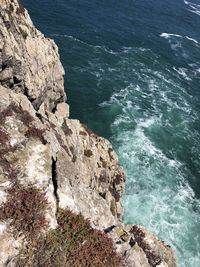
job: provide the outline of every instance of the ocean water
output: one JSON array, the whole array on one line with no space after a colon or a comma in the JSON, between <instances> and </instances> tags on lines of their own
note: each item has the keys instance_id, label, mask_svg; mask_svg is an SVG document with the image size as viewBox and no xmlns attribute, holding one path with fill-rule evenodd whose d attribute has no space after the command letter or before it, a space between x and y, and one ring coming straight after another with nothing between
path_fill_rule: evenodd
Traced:
<instances>
[{"instance_id":1,"label":"ocean water","mask_svg":"<svg viewBox=\"0 0 200 267\"><path fill-rule=\"evenodd\" d=\"M65 86L71 108L71 117L80 119L96 132L109 139L118 153L120 161L127 173L126 189L123 197L124 215L124 222L143 225L175 248L178 261L181 267L200 267L200 0L126 0L120 1L108 0L94 1L84 0L22 0L24 4L28 9L35 24L46 36L53 38L60 48L61 59L66 71Z\"/></svg>"}]
</instances>

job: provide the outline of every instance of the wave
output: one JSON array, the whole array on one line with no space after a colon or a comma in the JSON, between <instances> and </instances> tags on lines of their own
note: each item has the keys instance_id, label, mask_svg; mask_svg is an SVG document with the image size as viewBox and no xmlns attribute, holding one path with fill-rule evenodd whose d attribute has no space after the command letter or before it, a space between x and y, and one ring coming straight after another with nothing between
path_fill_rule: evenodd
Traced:
<instances>
[{"instance_id":1,"label":"wave","mask_svg":"<svg viewBox=\"0 0 200 267\"><path fill-rule=\"evenodd\" d=\"M176 56L179 56L180 53L184 58L188 58L188 55L183 47L182 40L183 36L177 34L165 33L161 33L160 36L168 40L169 43L171 48L176 54Z\"/></svg>"},{"instance_id":2,"label":"wave","mask_svg":"<svg viewBox=\"0 0 200 267\"><path fill-rule=\"evenodd\" d=\"M188 9L188 11L189 11L196 14L196 15L200 16L200 5L198 4L197 4L184 0L184 3L190 7L192 9Z\"/></svg>"},{"instance_id":3,"label":"wave","mask_svg":"<svg viewBox=\"0 0 200 267\"><path fill-rule=\"evenodd\" d=\"M121 127L118 134L117 141L122 143L119 149L120 157L128 172L129 180L126 185L126 192L124 195L125 219L126 223L134 222L145 226L155 233L161 238L169 242L176 248L178 257L184 267L196 267L200 265L199 251L200 237L198 233L198 229L200 221L199 214L194 211L195 206L200 207L200 203L194 198L194 193L191 187L187 184L184 176L181 171L182 165L178 160L171 160L159 149L154 144L145 133L145 130L163 122L159 118L153 117L143 121L138 124L134 132L122 131ZM196 240L193 240L194 231L196 236ZM191 254L191 245L193 250L194 255ZM184 242L184 247L181 246Z\"/></svg>"},{"instance_id":4,"label":"wave","mask_svg":"<svg viewBox=\"0 0 200 267\"><path fill-rule=\"evenodd\" d=\"M175 37L183 37L181 35L169 33L161 33L160 35L161 37L168 38L172 36Z\"/></svg>"},{"instance_id":5,"label":"wave","mask_svg":"<svg viewBox=\"0 0 200 267\"><path fill-rule=\"evenodd\" d=\"M150 49L142 47L131 47L125 46L121 47L121 49L117 51L115 51L105 46L95 45L93 45L75 37L71 35L61 34L50 34L50 37L55 38L53 37L62 38L66 38L75 42L77 42L89 47L93 49L98 51L99 50L105 52L109 54L115 55L128 54L132 52L138 51L145 52L150 51Z\"/></svg>"},{"instance_id":6,"label":"wave","mask_svg":"<svg viewBox=\"0 0 200 267\"><path fill-rule=\"evenodd\" d=\"M93 48L93 49L102 50L105 52L109 53L110 54L118 54L118 52L112 51L114 50L108 48L105 46L93 45L84 41L81 40L73 36L64 34L50 34L50 37L57 37L71 39L73 41L78 42L86 46Z\"/></svg>"},{"instance_id":7,"label":"wave","mask_svg":"<svg viewBox=\"0 0 200 267\"><path fill-rule=\"evenodd\" d=\"M171 48L175 53L175 54L178 58L181 54L182 57L188 61L189 61L193 60L194 54L196 58L199 53L199 47L200 49L199 43L197 40L189 36L183 36L178 34L168 33L162 33L161 32L160 37L165 38L168 42ZM192 42L192 46L191 44Z\"/></svg>"},{"instance_id":8,"label":"wave","mask_svg":"<svg viewBox=\"0 0 200 267\"><path fill-rule=\"evenodd\" d=\"M200 235L198 231L200 223L200 201L195 198L195 194L192 188L187 181L188 177L185 171L185 165L177 157L173 152L173 148L169 148L167 153L159 145L159 139L167 145L173 141L176 147L176 141L183 136L199 140L197 136L191 132L190 125L196 118L190 104L190 97L178 81L174 71L186 79L190 79L187 68L172 68L174 70L156 71L141 64L136 67L141 71L139 80L132 81L126 86L120 90L114 92L108 101L104 101L100 106L110 110L111 115L119 107L121 113L116 116L111 126L113 134L113 144L117 149L121 162L127 171L128 177L126 188L123 199L123 203L125 211L124 218L126 223L135 223L143 225L152 231L162 239L166 240L176 248L178 258L182 267L195 267L200 266ZM126 73L122 73L126 79ZM139 64L134 61L134 65ZM172 155L169 158L168 153Z\"/></svg>"},{"instance_id":9,"label":"wave","mask_svg":"<svg viewBox=\"0 0 200 267\"><path fill-rule=\"evenodd\" d=\"M174 70L179 74L186 80L191 81L192 79L187 75L187 71L189 71L185 68L177 68L173 67Z\"/></svg>"},{"instance_id":10,"label":"wave","mask_svg":"<svg viewBox=\"0 0 200 267\"><path fill-rule=\"evenodd\" d=\"M178 34L166 33L162 33L161 32L160 37L165 37L163 38L169 39L171 37L185 38L190 41L194 42L195 44L199 44L199 42L195 39L188 36L183 36Z\"/></svg>"},{"instance_id":11,"label":"wave","mask_svg":"<svg viewBox=\"0 0 200 267\"><path fill-rule=\"evenodd\" d=\"M199 44L199 42L193 38L186 36L185 35L186 39L187 39L194 42L195 44Z\"/></svg>"}]
</instances>

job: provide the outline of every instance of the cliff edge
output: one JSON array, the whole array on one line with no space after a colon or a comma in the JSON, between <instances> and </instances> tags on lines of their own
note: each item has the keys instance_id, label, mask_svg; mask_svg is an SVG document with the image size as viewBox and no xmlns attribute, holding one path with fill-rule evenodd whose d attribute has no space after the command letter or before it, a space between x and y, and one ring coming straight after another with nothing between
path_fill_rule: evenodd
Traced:
<instances>
[{"instance_id":1,"label":"cliff edge","mask_svg":"<svg viewBox=\"0 0 200 267\"><path fill-rule=\"evenodd\" d=\"M0 0L0 148L0 266L116 266L151 267L156 266L177 267L173 250L163 242L158 240L142 227L134 225L124 225L121 220L122 212L121 199L125 181L125 175L120 165L116 154L107 140L95 134L77 120L69 119L69 107L64 89L63 80L64 71L59 58L58 49L54 42L47 38L34 27L28 14L18 0ZM64 255L65 250L73 254L75 258L84 251L85 262L87 262L87 253L92 257L97 254L91 254L92 242L97 242L101 248L101 240L112 247L110 255L106 249L101 256L104 260L91 263L78 263L68 260L68 256ZM48 255L45 262L45 256L39 261L38 252L48 246ZM51 262L51 256L56 252L59 257L58 262ZM73 238L73 249L66 248ZM77 240L81 230L86 235ZM65 233L68 237L63 240ZM49 243L53 238L54 244Z\"/></svg>"}]
</instances>

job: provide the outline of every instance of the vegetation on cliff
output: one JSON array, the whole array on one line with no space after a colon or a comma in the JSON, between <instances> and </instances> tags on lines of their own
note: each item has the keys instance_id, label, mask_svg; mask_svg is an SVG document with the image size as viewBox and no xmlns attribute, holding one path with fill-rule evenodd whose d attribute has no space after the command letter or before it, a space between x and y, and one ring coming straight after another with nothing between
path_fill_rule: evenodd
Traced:
<instances>
[{"instance_id":1,"label":"vegetation on cliff","mask_svg":"<svg viewBox=\"0 0 200 267\"><path fill-rule=\"evenodd\" d=\"M92 228L89 221L84 218L81 214L76 214L68 210L59 209L57 216L58 228L49 231L44 235L38 237L30 242L22 248L16 262L16 267L25 267L23 266L31 267L63 267L74 266L103 267L120 267L124 266L121 257L118 256L116 252L111 239L103 232Z\"/></svg>"}]
</instances>

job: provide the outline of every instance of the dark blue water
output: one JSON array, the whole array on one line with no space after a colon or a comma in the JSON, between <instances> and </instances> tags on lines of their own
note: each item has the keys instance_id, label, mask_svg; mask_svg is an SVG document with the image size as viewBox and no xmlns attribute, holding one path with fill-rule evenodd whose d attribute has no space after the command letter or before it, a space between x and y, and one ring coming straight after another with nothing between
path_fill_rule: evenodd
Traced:
<instances>
[{"instance_id":1,"label":"dark blue water","mask_svg":"<svg viewBox=\"0 0 200 267\"><path fill-rule=\"evenodd\" d=\"M200 107L200 0L185 1L181 0L125 0L121 1L107 0L98 1L78 0L33 0L23 0L24 4L28 9L36 26L46 35L54 39L60 48L61 59L66 71L65 84L69 102L71 107L71 117L80 119L96 132L108 138L112 143L119 155L120 161L126 170L128 175L123 201L124 205L124 222L129 223L137 223L145 226L161 238L174 246L181 267L200 267Z\"/></svg>"}]
</instances>

